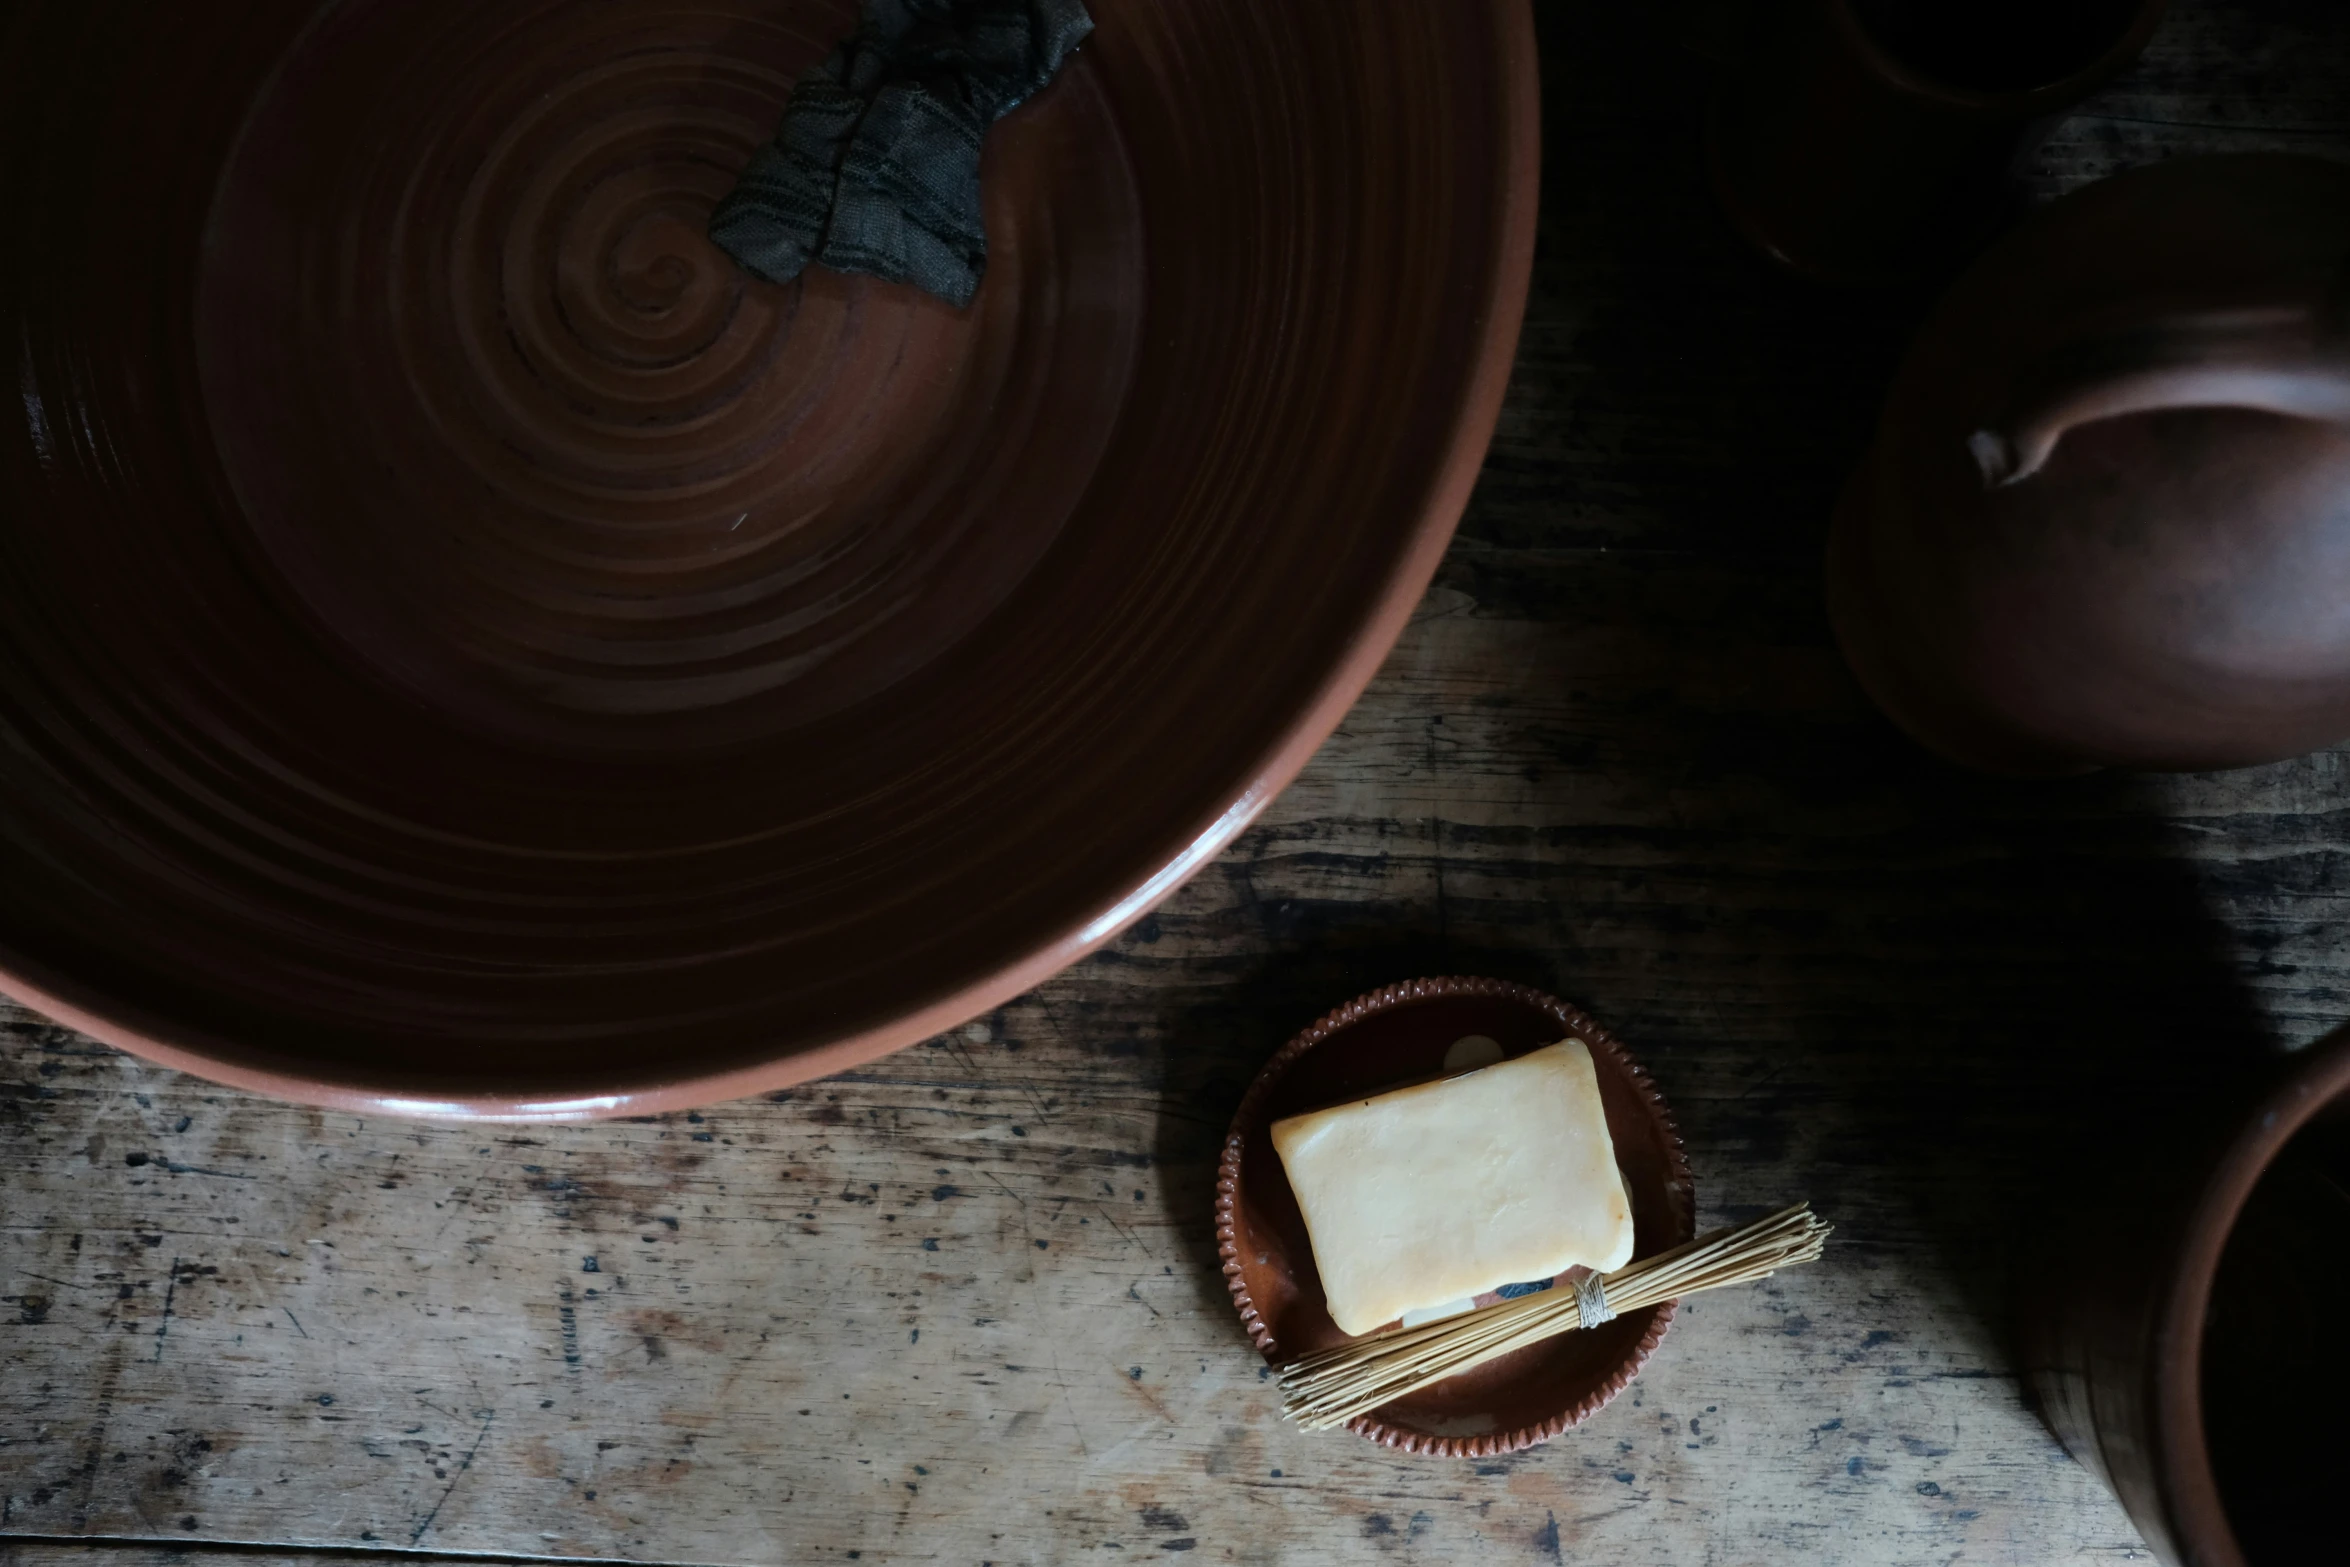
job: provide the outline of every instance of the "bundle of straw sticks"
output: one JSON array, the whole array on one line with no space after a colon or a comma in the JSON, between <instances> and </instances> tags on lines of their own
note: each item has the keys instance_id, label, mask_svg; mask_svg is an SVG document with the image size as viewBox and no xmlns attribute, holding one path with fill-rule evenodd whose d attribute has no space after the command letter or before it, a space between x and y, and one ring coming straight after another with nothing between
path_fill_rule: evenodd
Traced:
<instances>
[{"instance_id":1,"label":"bundle of straw sticks","mask_svg":"<svg viewBox=\"0 0 2350 1567\"><path fill-rule=\"evenodd\" d=\"M1299 1359L1281 1369L1284 1417L1311 1431L1336 1427L1380 1406L1531 1344L1669 1299L1766 1278L1779 1269L1819 1259L1830 1228L1802 1202L1744 1226L1716 1232L1569 1288L1553 1288L1420 1326L1358 1340Z\"/></svg>"}]
</instances>

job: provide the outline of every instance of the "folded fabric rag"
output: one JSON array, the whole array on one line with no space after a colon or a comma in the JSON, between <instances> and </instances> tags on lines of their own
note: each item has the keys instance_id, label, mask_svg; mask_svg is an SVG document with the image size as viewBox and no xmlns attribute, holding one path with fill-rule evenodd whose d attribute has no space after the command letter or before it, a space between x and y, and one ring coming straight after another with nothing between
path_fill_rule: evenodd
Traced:
<instances>
[{"instance_id":1,"label":"folded fabric rag","mask_svg":"<svg viewBox=\"0 0 2350 1567\"><path fill-rule=\"evenodd\" d=\"M775 140L761 147L710 220L709 238L755 276L788 282L811 263L911 283L960 307L972 300L984 270L986 249L979 182L981 144L991 124L1044 86L1094 25L1080 0L866 0L858 33L795 86Z\"/></svg>"}]
</instances>

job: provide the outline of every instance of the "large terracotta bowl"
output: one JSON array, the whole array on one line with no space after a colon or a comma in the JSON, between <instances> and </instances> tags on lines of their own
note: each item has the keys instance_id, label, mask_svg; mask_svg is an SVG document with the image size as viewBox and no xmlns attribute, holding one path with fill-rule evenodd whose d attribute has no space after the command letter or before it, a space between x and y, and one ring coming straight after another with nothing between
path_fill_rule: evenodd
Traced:
<instances>
[{"instance_id":1,"label":"large terracotta bowl","mask_svg":"<svg viewBox=\"0 0 2350 1567\"><path fill-rule=\"evenodd\" d=\"M997 129L984 163L991 269L967 313L898 287L822 273L782 289L746 279L703 239L702 224L803 73L856 22L847 0L178 0L169 6L22 0L0 20L0 334L12 382L0 442L0 986L100 1038L208 1077L298 1099L422 1115L581 1116L716 1100L842 1068L995 1006L1111 936L1229 840L1296 771L1367 680L1425 586L1466 497L1498 410L1530 268L1538 155L1533 36L1526 3L1093 0L1097 31L1056 83Z\"/></svg>"}]
</instances>

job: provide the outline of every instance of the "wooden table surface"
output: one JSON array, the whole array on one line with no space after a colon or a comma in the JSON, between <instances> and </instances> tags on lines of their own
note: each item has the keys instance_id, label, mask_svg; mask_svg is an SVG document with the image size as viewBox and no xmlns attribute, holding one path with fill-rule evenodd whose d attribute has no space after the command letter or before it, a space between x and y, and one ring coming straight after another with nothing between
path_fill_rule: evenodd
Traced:
<instances>
[{"instance_id":1,"label":"wooden table surface","mask_svg":"<svg viewBox=\"0 0 2350 1567\"><path fill-rule=\"evenodd\" d=\"M2012 784L1965 777L1918 754L1867 709L1830 647L1815 576L1826 510L1922 302L1799 289L1739 253L1696 177L1697 61L1630 5L1545 6L1546 203L1529 319L1498 441L1441 579L1370 693L1304 776L1235 847L1106 952L968 1028L804 1090L642 1122L528 1130L420 1126L270 1104L133 1061L18 1009L0 1019L0 1567L371 1559L378 1551L701 1563L1102 1560L1711 1563L2083 1562L2144 1557L2120 1509L2028 1412L2004 1339L2010 1240L2035 1204L2034 1160L2119 1072L2160 1087L2205 1054L2299 1047L2350 1015L2348 752L2227 775ZM1647 1061L1685 1127L1706 1223L1809 1196L1840 1228L1827 1262L1760 1287L1693 1300L1630 1393L1565 1439L1497 1462L1430 1462L1290 1429L1229 1308L1212 1252L1211 1171L1227 1116L1262 1057L1318 1012L1373 984L1435 971L1528 978L1597 1012ZM2141 160L2219 148L2350 149L2350 17L2329 0L2182 0L2141 66L2059 129L2039 164L2044 195Z\"/></svg>"}]
</instances>

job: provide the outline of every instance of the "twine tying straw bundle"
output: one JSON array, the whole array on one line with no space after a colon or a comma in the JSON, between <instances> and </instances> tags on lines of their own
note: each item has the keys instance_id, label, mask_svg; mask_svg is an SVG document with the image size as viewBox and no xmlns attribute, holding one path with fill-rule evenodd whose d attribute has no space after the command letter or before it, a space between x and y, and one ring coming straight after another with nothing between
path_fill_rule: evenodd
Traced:
<instances>
[{"instance_id":1,"label":"twine tying straw bundle","mask_svg":"<svg viewBox=\"0 0 2350 1567\"><path fill-rule=\"evenodd\" d=\"M1341 1426L1363 1413L1528 1345L1665 1300L1762 1279L1779 1269L1816 1260L1831 1229L1802 1202L1747 1225L1704 1236L1606 1275L1580 1279L1572 1289L1539 1292L1421 1326L1359 1340L1303 1357L1281 1369L1284 1417L1311 1431Z\"/></svg>"}]
</instances>

